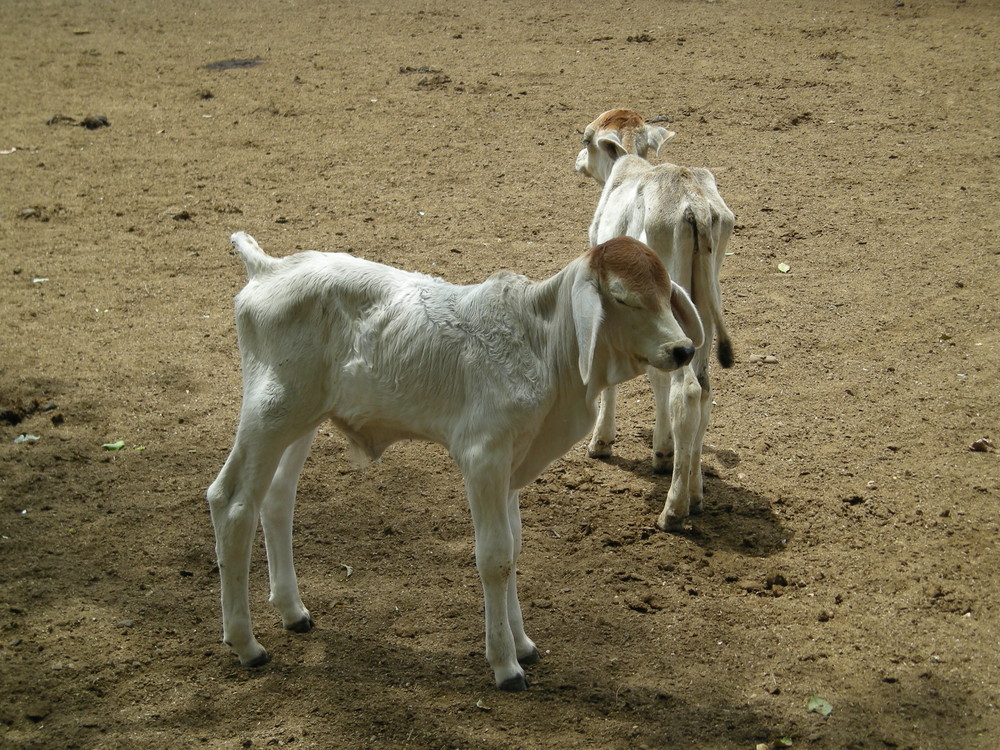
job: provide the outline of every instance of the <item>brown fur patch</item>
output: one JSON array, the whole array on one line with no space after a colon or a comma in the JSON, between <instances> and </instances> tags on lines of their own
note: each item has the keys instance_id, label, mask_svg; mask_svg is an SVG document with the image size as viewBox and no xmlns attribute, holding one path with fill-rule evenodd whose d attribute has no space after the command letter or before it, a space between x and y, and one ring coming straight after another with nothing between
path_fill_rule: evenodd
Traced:
<instances>
[{"instance_id":1,"label":"brown fur patch","mask_svg":"<svg viewBox=\"0 0 1000 750\"><path fill-rule=\"evenodd\" d=\"M622 236L592 248L590 252L589 266L604 284L611 275L618 278L638 295L647 307L653 310L659 310L664 301L664 293L669 300L670 282L668 273L657 255L645 244L629 237Z\"/></svg>"},{"instance_id":2,"label":"brown fur patch","mask_svg":"<svg viewBox=\"0 0 1000 750\"><path fill-rule=\"evenodd\" d=\"M597 131L606 130L638 129L644 126L645 122L641 115L632 110L620 109L614 109L602 113L592 124Z\"/></svg>"},{"instance_id":3,"label":"brown fur patch","mask_svg":"<svg viewBox=\"0 0 1000 750\"><path fill-rule=\"evenodd\" d=\"M622 109L614 109L603 113L585 128L584 143L589 145L600 132L615 132L626 151L630 153L638 153L636 142L637 136L645 130L645 122L641 115L632 110Z\"/></svg>"}]
</instances>

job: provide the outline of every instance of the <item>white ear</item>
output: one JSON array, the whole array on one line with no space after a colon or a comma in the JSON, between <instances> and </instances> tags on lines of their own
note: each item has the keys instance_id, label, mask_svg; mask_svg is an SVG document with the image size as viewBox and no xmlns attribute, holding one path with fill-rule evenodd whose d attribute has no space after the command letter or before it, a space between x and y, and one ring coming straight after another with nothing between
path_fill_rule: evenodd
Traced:
<instances>
[{"instance_id":1,"label":"white ear","mask_svg":"<svg viewBox=\"0 0 1000 750\"><path fill-rule=\"evenodd\" d=\"M674 137L676 133L659 126L647 125L646 128L648 144L653 147L658 155L661 147L668 141Z\"/></svg>"},{"instance_id":2,"label":"white ear","mask_svg":"<svg viewBox=\"0 0 1000 750\"><path fill-rule=\"evenodd\" d=\"M697 310L686 291L676 282L672 282L671 309L675 318L697 349L703 345L705 336L703 326Z\"/></svg>"},{"instance_id":3,"label":"white ear","mask_svg":"<svg viewBox=\"0 0 1000 750\"><path fill-rule=\"evenodd\" d=\"M592 279L584 276L575 281L572 290L572 310L579 352L578 366L584 385L589 384L599 331L603 318L603 308L600 296Z\"/></svg>"},{"instance_id":4,"label":"white ear","mask_svg":"<svg viewBox=\"0 0 1000 750\"><path fill-rule=\"evenodd\" d=\"M596 144L604 153L608 155L612 162L628 153L616 134L603 135L597 139Z\"/></svg>"}]
</instances>

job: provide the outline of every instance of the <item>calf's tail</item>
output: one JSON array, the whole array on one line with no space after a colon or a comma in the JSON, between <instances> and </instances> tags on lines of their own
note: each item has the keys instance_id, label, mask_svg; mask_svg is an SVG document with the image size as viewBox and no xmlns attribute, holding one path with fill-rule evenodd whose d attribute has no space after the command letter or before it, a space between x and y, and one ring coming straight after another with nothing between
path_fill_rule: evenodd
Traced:
<instances>
[{"instance_id":1,"label":"calf's tail","mask_svg":"<svg viewBox=\"0 0 1000 750\"><path fill-rule=\"evenodd\" d=\"M703 206L701 212L690 206L686 209L685 218L691 225L694 238L694 246L692 276L692 298L701 315L714 323L717 339L716 357L723 368L730 368L734 362L732 343L722 315L721 290L716 272L717 262L715 255L717 251L712 236L713 223L718 220L707 206Z\"/></svg>"},{"instance_id":2,"label":"calf's tail","mask_svg":"<svg viewBox=\"0 0 1000 750\"><path fill-rule=\"evenodd\" d=\"M244 232L237 232L231 235L230 241L246 267L249 278L253 278L272 269L280 261L267 255L260 247L253 237Z\"/></svg>"}]
</instances>

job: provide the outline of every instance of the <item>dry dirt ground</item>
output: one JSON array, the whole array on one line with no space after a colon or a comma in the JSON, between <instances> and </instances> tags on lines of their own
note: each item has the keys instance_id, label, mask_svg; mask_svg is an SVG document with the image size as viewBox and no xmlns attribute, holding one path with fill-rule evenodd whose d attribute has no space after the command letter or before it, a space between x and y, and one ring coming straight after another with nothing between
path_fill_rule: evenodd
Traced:
<instances>
[{"instance_id":1,"label":"dry dirt ground","mask_svg":"<svg viewBox=\"0 0 1000 750\"><path fill-rule=\"evenodd\" d=\"M92 2L4 0L0 17L0 746L7 748L317 747L322 748L991 748L1000 746L998 456L982 438L999 443L998 64L1000 9L993 0L716 0L510 2ZM245 229L277 256L303 249L341 250L466 284L505 267L543 279L583 251L599 188L572 170L583 126L605 108L629 106L679 132L660 157L713 169L738 222L721 281L738 366L715 372L715 409L707 440L707 510L678 535L652 529L669 480L650 472L651 397L645 381L627 386L616 458L593 462L580 444L524 491L520 585L529 632L544 651L526 694L496 693L483 655L481 598L461 480L442 448L399 443L373 468L351 468L340 436L324 430L303 475L296 521L300 585L319 627L307 636L284 632L269 604L262 545L250 580L257 631L274 661L247 671L220 642L217 572L205 490L230 448L241 392L230 299L246 278L226 238ZM104 116L108 127L80 126L86 116ZM833 712L807 710L819 695Z\"/></svg>"}]
</instances>

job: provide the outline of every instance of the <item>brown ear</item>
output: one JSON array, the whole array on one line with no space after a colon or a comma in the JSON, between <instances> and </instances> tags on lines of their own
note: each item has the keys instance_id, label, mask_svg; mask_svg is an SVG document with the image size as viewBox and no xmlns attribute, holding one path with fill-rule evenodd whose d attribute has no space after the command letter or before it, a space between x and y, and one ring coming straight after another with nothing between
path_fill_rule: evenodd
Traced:
<instances>
[{"instance_id":1,"label":"brown ear","mask_svg":"<svg viewBox=\"0 0 1000 750\"><path fill-rule=\"evenodd\" d=\"M674 316L696 348L700 348L704 343L704 331L699 314L688 294L683 288L675 282L671 282L672 287L671 302L671 309Z\"/></svg>"}]
</instances>

